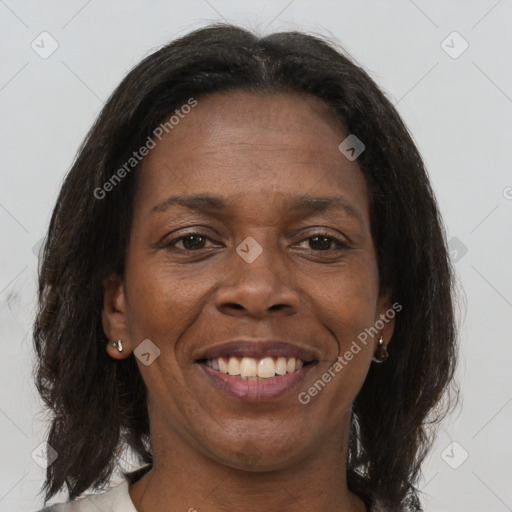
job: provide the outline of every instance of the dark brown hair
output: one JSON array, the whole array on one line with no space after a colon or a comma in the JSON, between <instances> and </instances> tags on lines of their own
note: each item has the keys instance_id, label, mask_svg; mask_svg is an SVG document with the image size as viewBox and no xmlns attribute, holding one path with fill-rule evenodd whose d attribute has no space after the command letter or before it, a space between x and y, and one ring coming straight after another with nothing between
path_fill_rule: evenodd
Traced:
<instances>
[{"instance_id":1,"label":"dark brown hair","mask_svg":"<svg viewBox=\"0 0 512 512\"><path fill-rule=\"evenodd\" d=\"M59 456L47 469L46 501L66 485L71 500L90 488L98 489L110 480L121 447L126 442L144 465L152 462L145 387L133 356L117 361L107 355L101 317L104 278L115 272L122 276L131 222L131 203L137 181L137 168L128 174L101 200L94 193L104 185L163 120L190 99L221 91L287 92L318 97L336 114L342 127L365 143L365 150L357 159L369 191L371 228L377 255L381 293L386 289L403 308L396 318L389 359L384 364L372 366L354 403L348 462L348 486L369 503L377 498L397 510L420 510L417 485L421 463L433 441L432 425L445 415L449 407L441 400L453 377L456 358L456 342L452 297L453 278L439 212L420 154L395 108L363 69L341 49L320 38L296 32L278 33L262 38L232 25L215 25L193 32L148 56L129 73L109 99L87 137L65 179L52 216L39 267L39 306L33 334L38 359L36 381L42 398L53 414L48 441Z\"/></svg>"}]
</instances>

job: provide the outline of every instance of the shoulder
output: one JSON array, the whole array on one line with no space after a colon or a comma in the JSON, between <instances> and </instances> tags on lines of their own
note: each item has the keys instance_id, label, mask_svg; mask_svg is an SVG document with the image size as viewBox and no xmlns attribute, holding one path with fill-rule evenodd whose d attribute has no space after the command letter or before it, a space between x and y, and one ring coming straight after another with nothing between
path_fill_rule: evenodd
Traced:
<instances>
[{"instance_id":1,"label":"shoulder","mask_svg":"<svg viewBox=\"0 0 512 512\"><path fill-rule=\"evenodd\" d=\"M113 487L107 491L99 494L89 494L72 501L64 503L60 503L49 506L42 509L36 512L98 512L99 509L103 512L137 512L130 497L128 490L129 486L128 480L124 479L120 484Z\"/></svg>"}]
</instances>

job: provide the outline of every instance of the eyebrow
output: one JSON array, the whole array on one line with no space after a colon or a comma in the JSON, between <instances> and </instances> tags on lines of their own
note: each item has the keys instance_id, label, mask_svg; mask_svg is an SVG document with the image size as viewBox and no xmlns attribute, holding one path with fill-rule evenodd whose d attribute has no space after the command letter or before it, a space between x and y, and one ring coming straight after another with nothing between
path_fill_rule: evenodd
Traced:
<instances>
[{"instance_id":1,"label":"eyebrow","mask_svg":"<svg viewBox=\"0 0 512 512\"><path fill-rule=\"evenodd\" d=\"M330 196L316 197L304 195L290 196L285 207L286 214L292 211L305 212L321 212L334 209L340 209L364 224L364 218L360 211L351 204L345 198L338 196ZM170 196L152 208L151 213L164 211L175 205L194 210L206 212L211 211L220 211L228 209L228 204L222 196L206 194L196 194L192 195Z\"/></svg>"}]
</instances>

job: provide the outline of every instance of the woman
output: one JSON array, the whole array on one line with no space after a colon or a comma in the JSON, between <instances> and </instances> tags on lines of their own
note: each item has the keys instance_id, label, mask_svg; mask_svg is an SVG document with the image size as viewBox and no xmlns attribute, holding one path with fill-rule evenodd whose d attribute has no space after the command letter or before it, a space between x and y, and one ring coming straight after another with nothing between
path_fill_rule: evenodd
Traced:
<instances>
[{"instance_id":1,"label":"woman","mask_svg":"<svg viewBox=\"0 0 512 512\"><path fill-rule=\"evenodd\" d=\"M260 38L235 26L217 25L198 30L152 54L132 70L112 95L86 140L63 185L51 222L40 269L39 308L35 329L39 392L54 414L47 442L59 456L47 467L46 502L66 484L71 502L50 508L51 512L99 510L118 512L318 510L370 511L422 510L417 487L421 463L433 441L431 426L448 410L440 402L453 378L456 348L452 302L452 276L439 212L419 153L398 114L369 76L338 49L316 37L294 32ZM138 457L142 467L112 489L104 491L125 445Z\"/></svg>"}]
</instances>

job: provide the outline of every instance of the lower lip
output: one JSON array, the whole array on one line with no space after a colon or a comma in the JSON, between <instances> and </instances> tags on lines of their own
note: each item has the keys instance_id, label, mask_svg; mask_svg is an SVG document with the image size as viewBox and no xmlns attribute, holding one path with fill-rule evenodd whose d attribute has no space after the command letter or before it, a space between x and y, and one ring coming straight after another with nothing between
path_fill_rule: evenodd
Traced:
<instances>
[{"instance_id":1,"label":"lower lip","mask_svg":"<svg viewBox=\"0 0 512 512\"><path fill-rule=\"evenodd\" d=\"M273 378L258 380L243 380L238 377L223 373L204 364L198 364L208 379L222 391L233 397L244 400L251 401L265 401L279 398L291 392L298 387L314 364L314 363L305 366L299 370L283 375L277 375Z\"/></svg>"}]
</instances>

